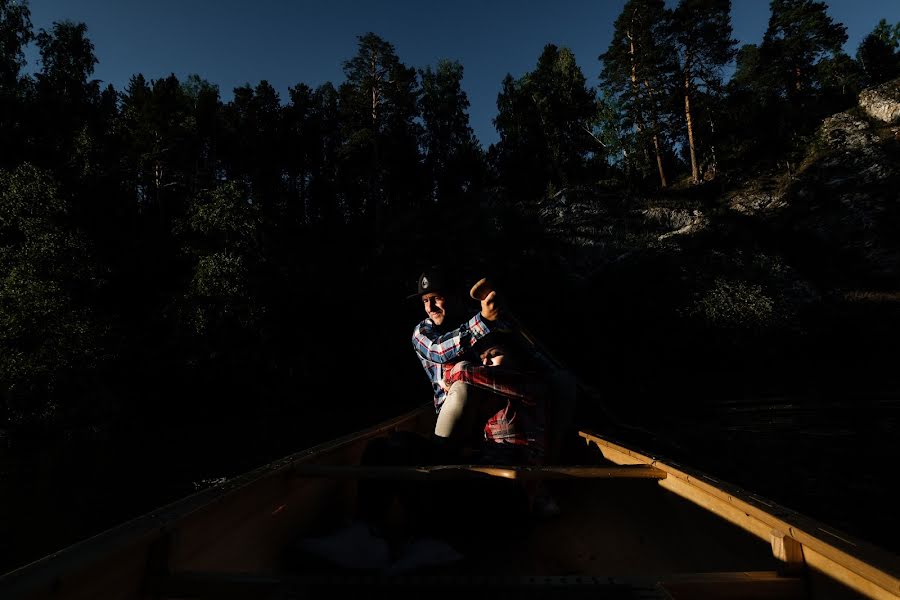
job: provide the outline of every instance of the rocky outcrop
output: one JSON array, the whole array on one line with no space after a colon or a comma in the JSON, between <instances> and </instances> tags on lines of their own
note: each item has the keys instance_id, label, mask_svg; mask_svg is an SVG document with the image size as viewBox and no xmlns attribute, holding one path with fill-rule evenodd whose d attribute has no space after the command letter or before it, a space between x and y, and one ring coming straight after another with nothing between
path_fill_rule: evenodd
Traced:
<instances>
[{"instance_id":1,"label":"rocky outcrop","mask_svg":"<svg viewBox=\"0 0 900 600\"><path fill-rule=\"evenodd\" d=\"M859 105L869 116L889 124L900 124L900 78L886 83L874 88L863 91L859 97Z\"/></svg>"},{"instance_id":2,"label":"rocky outcrop","mask_svg":"<svg viewBox=\"0 0 900 600\"><path fill-rule=\"evenodd\" d=\"M785 252L808 272L815 272L825 280L856 285L857 280L892 285L900 279L900 89L900 79L861 94L861 105L823 120L800 164L781 162L774 170L755 174L742 181L730 181L724 197L714 197L697 188L646 196L628 196L597 190L565 190L541 205L541 217L548 232L573 251L572 264L590 271L603 265L618 264L632 256L641 261L657 253L671 259L675 252L691 252L701 247L726 248L731 244L752 243L770 247L773 256ZM760 281L776 280L765 273ZM772 283L773 289L782 289L781 283Z\"/></svg>"},{"instance_id":3,"label":"rocky outcrop","mask_svg":"<svg viewBox=\"0 0 900 600\"><path fill-rule=\"evenodd\" d=\"M727 201L729 208L739 213L746 215L756 215L770 213L777 211L787 205L782 192L778 190L763 190L746 189L739 190L730 196Z\"/></svg>"},{"instance_id":4,"label":"rocky outcrop","mask_svg":"<svg viewBox=\"0 0 900 600\"><path fill-rule=\"evenodd\" d=\"M896 159L886 153L879 137L868 123L862 119L845 112L826 118L819 130L819 143L815 151L821 156L814 165L815 176L826 178L821 183L832 187L850 184L854 186L876 184L897 174Z\"/></svg>"},{"instance_id":5,"label":"rocky outcrop","mask_svg":"<svg viewBox=\"0 0 900 600\"><path fill-rule=\"evenodd\" d=\"M834 257L847 261L846 268L863 275L894 278L900 274L900 244L897 236L900 226L900 155L895 141L879 135L879 128L851 110L828 118L821 125L816 140L800 173L788 188L787 199L792 207L791 225L794 230L813 235L825 247L834 250ZM871 116L875 110L885 121L895 113L900 115L900 104L885 99L860 106ZM864 98L885 97L883 86L862 94ZM898 82L891 82L895 89Z\"/></svg>"},{"instance_id":6,"label":"rocky outcrop","mask_svg":"<svg viewBox=\"0 0 900 600\"><path fill-rule=\"evenodd\" d=\"M708 226L709 220L701 211L696 209L672 208L651 206L640 212L647 223L670 230L659 235L657 239L661 241L673 236L693 233L701 230Z\"/></svg>"}]
</instances>

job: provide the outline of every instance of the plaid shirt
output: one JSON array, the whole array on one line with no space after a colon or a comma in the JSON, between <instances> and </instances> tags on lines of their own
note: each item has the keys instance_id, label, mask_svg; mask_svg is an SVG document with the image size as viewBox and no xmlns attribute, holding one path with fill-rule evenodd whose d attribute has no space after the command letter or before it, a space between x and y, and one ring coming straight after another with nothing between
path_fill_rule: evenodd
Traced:
<instances>
[{"instance_id":1,"label":"plaid shirt","mask_svg":"<svg viewBox=\"0 0 900 600\"><path fill-rule=\"evenodd\" d=\"M455 329L446 331L435 325L431 319L427 318L417 325L412 336L412 342L417 355L431 382L434 393L435 412L439 412L447 394L442 384L444 377L444 365L456 363L462 359L464 353L468 350L480 339L487 335L491 330L479 312L466 323Z\"/></svg>"},{"instance_id":2,"label":"plaid shirt","mask_svg":"<svg viewBox=\"0 0 900 600\"><path fill-rule=\"evenodd\" d=\"M455 382L460 381L502 396L506 401L506 406L490 418L484 428L485 439L489 442L527 447L534 459L539 459L543 454L545 446L545 399L547 392L547 387L542 378L533 373L522 372L501 366L483 366L464 361L454 365L445 366L445 384L448 386Z\"/></svg>"}]
</instances>

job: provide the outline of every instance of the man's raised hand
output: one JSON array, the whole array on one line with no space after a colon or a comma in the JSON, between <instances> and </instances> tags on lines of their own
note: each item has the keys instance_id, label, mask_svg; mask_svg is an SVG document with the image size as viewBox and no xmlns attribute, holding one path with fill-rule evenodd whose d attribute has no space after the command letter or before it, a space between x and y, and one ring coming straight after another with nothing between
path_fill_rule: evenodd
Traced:
<instances>
[{"instance_id":1,"label":"man's raised hand","mask_svg":"<svg viewBox=\"0 0 900 600\"><path fill-rule=\"evenodd\" d=\"M500 315L500 305L497 298L496 291L492 291L481 300L481 314L484 319L490 321L496 321Z\"/></svg>"}]
</instances>

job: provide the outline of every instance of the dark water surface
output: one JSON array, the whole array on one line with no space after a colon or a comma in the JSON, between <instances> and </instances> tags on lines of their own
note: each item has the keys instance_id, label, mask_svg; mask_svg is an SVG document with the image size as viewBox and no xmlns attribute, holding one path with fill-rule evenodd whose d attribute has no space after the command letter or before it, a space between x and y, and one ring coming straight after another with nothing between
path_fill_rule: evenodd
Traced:
<instances>
[{"instance_id":1,"label":"dark water surface","mask_svg":"<svg viewBox=\"0 0 900 600\"><path fill-rule=\"evenodd\" d=\"M138 430L114 440L67 442L35 442L27 447L0 449L0 573L4 573L229 478L254 469L276 459L368 425L357 416L341 422L305 422L286 419L268 422L214 423L182 430L172 426L160 431Z\"/></svg>"},{"instance_id":2,"label":"dark water surface","mask_svg":"<svg viewBox=\"0 0 900 600\"><path fill-rule=\"evenodd\" d=\"M900 397L869 396L836 400L790 397L721 401L663 415L657 420L645 419L645 427L653 432L643 435L642 443L695 468L850 534L900 555L900 513L893 490L900 450ZM641 441L641 432L634 432L630 437Z\"/></svg>"},{"instance_id":3,"label":"dark water surface","mask_svg":"<svg viewBox=\"0 0 900 600\"><path fill-rule=\"evenodd\" d=\"M624 427L615 432L620 438L739 486L894 553L900 553L900 516L892 490L900 453L900 397L868 397L836 401L781 397L761 399L724 400L684 410L640 416L641 427ZM289 453L365 426L363 422L306 428L290 425L252 435L239 429L210 425L208 432L170 430L155 434L137 433L128 441L49 445L0 453L0 572L6 572L177 499Z\"/></svg>"}]
</instances>

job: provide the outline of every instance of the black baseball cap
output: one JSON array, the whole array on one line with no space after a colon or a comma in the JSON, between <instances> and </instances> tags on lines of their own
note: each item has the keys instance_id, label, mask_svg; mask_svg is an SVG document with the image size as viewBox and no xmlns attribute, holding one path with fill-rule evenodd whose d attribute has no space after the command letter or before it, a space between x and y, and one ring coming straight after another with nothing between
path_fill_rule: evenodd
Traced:
<instances>
[{"instance_id":1,"label":"black baseball cap","mask_svg":"<svg viewBox=\"0 0 900 600\"><path fill-rule=\"evenodd\" d=\"M417 281L417 289L416 293L409 295L406 299L412 299L420 297L425 294L440 292L447 293L450 278L446 270L439 266L432 266L425 270L419 277Z\"/></svg>"}]
</instances>

